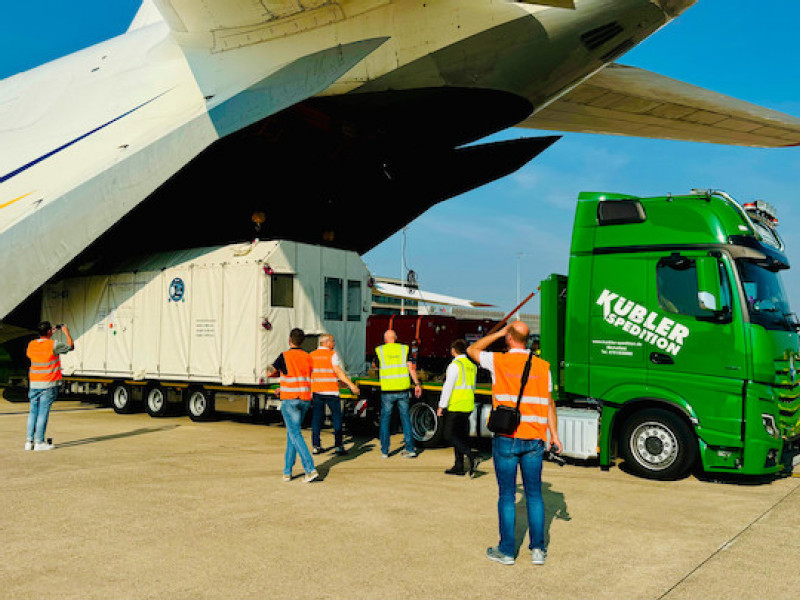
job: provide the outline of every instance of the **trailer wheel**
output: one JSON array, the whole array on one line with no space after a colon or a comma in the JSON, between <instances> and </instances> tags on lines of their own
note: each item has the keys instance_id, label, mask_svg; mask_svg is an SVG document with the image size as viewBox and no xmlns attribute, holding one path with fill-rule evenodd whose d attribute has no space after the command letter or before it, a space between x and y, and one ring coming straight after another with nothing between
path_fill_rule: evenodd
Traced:
<instances>
[{"instance_id":1,"label":"trailer wheel","mask_svg":"<svg viewBox=\"0 0 800 600\"><path fill-rule=\"evenodd\" d=\"M645 478L661 480L674 480L684 477L697 460L697 441L688 424L675 414L666 410L653 408L643 410L632 415L624 425L620 445L620 451L628 466L634 474Z\"/></svg>"},{"instance_id":2,"label":"trailer wheel","mask_svg":"<svg viewBox=\"0 0 800 600\"><path fill-rule=\"evenodd\" d=\"M188 389L186 399L186 411L191 420L196 421L203 421L210 420L214 415L214 400L213 393L203 388L196 387Z\"/></svg>"},{"instance_id":3,"label":"trailer wheel","mask_svg":"<svg viewBox=\"0 0 800 600\"><path fill-rule=\"evenodd\" d=\"M438 402L424 399L413 404L409 409L413 436L415 440L425 446L435 446L440 444L443 438L444 420L437 415Z\"/></svg>"},{"instance_id":4,"label":"trailer wheel","mask_svg":"<svg viewBox=\"0 0 800 600\"><path fill-rule=\"evenodd\" d=\"M111 404L114 411L119 414L129 414L135 412L137 408L132 396L132 387L120 381L113 383L110 390L110 394Z\"/></svg>"},{"instance_id":5,"label":"trailer wheel","mask_svg":"<svg viewBox=\"0 0 800 600\"><path fill-rule=\"evenodd\" d=\"M166 393L163 387L157 384L154 384L147 388L145 399L145 410L150 416L156 418L166 416L169 408Z\"/></svg>"}]
</instances>

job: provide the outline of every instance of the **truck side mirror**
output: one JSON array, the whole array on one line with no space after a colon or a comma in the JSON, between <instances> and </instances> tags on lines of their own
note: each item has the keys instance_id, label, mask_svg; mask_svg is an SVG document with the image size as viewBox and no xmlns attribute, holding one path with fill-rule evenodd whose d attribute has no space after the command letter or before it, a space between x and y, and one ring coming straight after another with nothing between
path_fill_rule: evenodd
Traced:
<instances>
[{"instance_id":1,"label":"truck side mirror","mask_svg":"<svg viewBox=\"0 0 800 600\"><path fill-rule=\"evenodd\" d=\"M719 271L719 264L716 257L709 256L696 259L696 266L698 289L698 304L701 309L717 312L723 309L721 300L722 292Z\"/></svg>"}]
</instances>

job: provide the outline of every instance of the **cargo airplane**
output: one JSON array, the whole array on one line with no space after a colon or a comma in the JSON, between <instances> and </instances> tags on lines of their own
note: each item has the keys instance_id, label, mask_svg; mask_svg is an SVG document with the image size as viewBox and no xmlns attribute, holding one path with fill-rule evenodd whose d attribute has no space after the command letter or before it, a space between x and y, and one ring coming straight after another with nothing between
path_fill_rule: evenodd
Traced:
<instances>
[{"instance_id":1,"label":"cargo airplane","mask_svg":"<svg viewBox=\"0 0 800 600\"><path fill-rule=\"evenodd\" d=\"M765 147L800 145L800 120L614 61L692 6L694 0L145 0L125 34L0 81L0 318L10 324L45 281L56 275L94 272L131 253L217 244L259 236L323 244L366 252L436 203L511 173L556 141L554 136L475 144L482 137L512 126L543 130L601 133Z\"/></svg>"}]
</instances>

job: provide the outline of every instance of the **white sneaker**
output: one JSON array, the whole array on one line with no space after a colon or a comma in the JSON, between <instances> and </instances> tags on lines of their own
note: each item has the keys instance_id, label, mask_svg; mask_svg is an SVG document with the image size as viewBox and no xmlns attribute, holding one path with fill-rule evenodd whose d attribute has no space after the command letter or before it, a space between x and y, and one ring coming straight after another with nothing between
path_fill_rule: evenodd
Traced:
<instances>
[{"instance_id":1,"label":"white sneaker","mask_svg":"<svg viewBox=\"0 0 800 600\"><path fill-rule=\"evenodd\" d=\"M404 450L401 454L402 458L407 458L409 459L418 457L416 451L406 451Z\"/></svg>"},{"instance_id":2,"label":"white sneaker","mask_svg":"<svg viewBox=\"0 0 800 600\"><path fill-rule=\"evenodd\" d=\"M319 477L318 471L316 469L311 472L306 474L303 481L306 483L309 483L315 480Z\"/></svg>"},{"instance_id":3,"label":"white sneaker","mask_svg":"<svg viewBox=\"0 0 800 600\"><path fill-rule=\"evenodd\" d=\"M34 449L34 445L33 441L26 441L24 448L25 451L30 451Z\"/></svg>"},{"instance_id":4,"label":"white sneaker","mask_svg":"<svg viewBox=\"0 0 800 600\"><path fill-rule=\"evenodd\" d=\"M40 443L35 443L33 449L35 451L45 451L54 449L55 446L51 443L44 442Z\"/></svg>"},{"instance_id":5,"label":"white sneaker","mask_svg":"<svg viewBox=\"0 0 800 600\"><path fill-rule=\"evenodd\" d=\"M539 549L535 548L531 550L532 554L532 565L544 565L546 558L546 551Z\"/></svg>"}]
</instances>

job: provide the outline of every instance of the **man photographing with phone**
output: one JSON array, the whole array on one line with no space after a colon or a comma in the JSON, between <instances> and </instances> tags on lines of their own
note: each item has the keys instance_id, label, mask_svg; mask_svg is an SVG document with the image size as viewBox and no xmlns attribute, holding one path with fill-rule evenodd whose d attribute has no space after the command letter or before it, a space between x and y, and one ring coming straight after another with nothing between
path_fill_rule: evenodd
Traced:
<instances>
[{"instance_id":1,"label":"man photographing with phone","mask_svg":"<svg viewBox=\"0 0 800 600\"><path fill-rule=\"evenodd\" d=\"M27 355L31 362L29 373L29 393L30 409L27 427L25 450L43 451L54 449L53 444L44 437L52 404L57 398L59 382L62 378L60 356L74 349L74 341L66 325L61 324L54 327L47 321L43 321L38 326L39 338L30 342L27 348ZM66 343L52 338L56 331L61 331L66 339Z\"/></svg>"}]
</instances>

